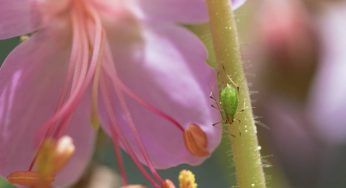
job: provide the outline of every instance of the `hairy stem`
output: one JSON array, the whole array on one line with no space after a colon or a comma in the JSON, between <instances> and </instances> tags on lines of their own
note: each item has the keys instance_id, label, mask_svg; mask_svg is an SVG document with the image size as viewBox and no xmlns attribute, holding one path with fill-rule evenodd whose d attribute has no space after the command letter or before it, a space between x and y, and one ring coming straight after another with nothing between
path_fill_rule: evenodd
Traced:
<instances>
[{"instance_id":1,"label":"hairy stem","mask_svg":"<svg viewBox=\"0 0 346 188\"><path fill-rule=\"evenodd\" d=\"M240 188L265 188L266 186L262 163L260 153L260 148L257 137L257 132L253 115L249 91L243 69L235 21L231 7L230 0L207 0L213 43L217 62L218 72L218 80L220 92L224 88L227 83L232 84L231 82L236 83L239 87L239 96L238 94L239 104L238 109L233 123L228 123L227 127L232 150L236 173L237 183Z\"/></svg>"}]
</instances>

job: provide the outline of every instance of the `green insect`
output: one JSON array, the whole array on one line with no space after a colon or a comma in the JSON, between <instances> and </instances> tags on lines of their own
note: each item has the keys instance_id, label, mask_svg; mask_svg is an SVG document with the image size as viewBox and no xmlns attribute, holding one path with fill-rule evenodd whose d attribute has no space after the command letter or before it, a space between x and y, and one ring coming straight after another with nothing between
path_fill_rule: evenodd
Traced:
<instances>
[{"instance_id":1,"label":"green insect","mask_svg":"<svg viewBox=\"0 0 346 188\"><path fill-rule=\"evenodd\" d=\"M235 118L235 114L237 113L239 100L238 97L239 92L239 88L231 78L229 78L230 83L226 83L228 84L220 91L219 101L217 101L211 92L210 98L215 101L216 106L214 105L210 105L214 108L217 108L221 113L221 114L223 121L214 123L213 126L220 123L232 124L234 122Z\"/></svg>"},{"instance_id":2,"label":"green insect","mask_svg":"<svg viewBox=\"0 0 346 188\"><path fill-rule=\"evenodd\" d=\"M239 100L238 99L239 87L237 87L233 82L232 84L228 84L221 90L220 95L220 101L221 113L223 118L226 122L230 124L233 123L236 112L237 112Z\"/></svg>"}]
</instances>

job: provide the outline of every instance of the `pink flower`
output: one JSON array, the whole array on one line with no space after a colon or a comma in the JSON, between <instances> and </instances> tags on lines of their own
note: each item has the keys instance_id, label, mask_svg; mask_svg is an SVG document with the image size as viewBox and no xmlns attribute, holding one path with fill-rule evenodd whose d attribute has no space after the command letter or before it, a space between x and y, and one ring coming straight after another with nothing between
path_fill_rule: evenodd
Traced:
<instances>
[{"instance_id":1,"label":"pink flower","mask_svg":"<svg viewBox=\"0 0 346 188\"><path fill-rule=\"evenodd\" d=\"M155 168L168 168L184 163L195 165L201 163L216 147L220 141L221 128L210 126L219 119L216 109L210 108L209 94L215 82L214 71L204 63L207 55L202 43L192 33L175 23L193 23L207 21L207 13L204 0L63 0L59 1L45 0L1 0L0 15L0 39L31 33L30 39L22 43L7 57L0 71L0 174L5 176L15 171L32 171L43 142L52 139L57 140L65 135L71 136L75 146L75 153L68 165L55 176L55 184L65 186L72 183L81 175L92 153L94 140L94 129L90 126L100 124L113 140L115 151L118 157L120 146L127 152L154 187L159 187L163 180L156 172ZM234 1L234 7L238 7L244 0ZM143 164L149 167L150 174L143 169ZM119 162L122 173L124 169L120 157ZM123 172L124 183L126 179Z\"/></svg>"},{"instance_id":2,"label":"pink flower","mask_svg":"<svg viewBox=\"0 0 346 188\"><path fill-rule=\"evenodd\" d=\"M307 111L320 136L331 145L341 144L345 143L346 134L345 123L346 119L345 115L346 105L346 86L345 82L346 76L346 54L344 50L346 47L346 36L345 38L346 26L343 17L346 16L346 2L339 2L333 3L326 7L319 21L320 32L323 46L321 53L321 64L320 64L310 92L310 99L307 107Z\"/></svg>"}]
</instances>

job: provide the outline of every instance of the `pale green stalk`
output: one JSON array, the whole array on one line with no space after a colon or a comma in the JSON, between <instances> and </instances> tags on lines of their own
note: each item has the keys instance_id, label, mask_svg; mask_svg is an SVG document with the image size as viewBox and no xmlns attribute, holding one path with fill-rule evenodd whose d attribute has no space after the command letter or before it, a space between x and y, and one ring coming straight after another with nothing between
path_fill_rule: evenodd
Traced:
<instances>
[{"instance_id":1,"label":"pale green stalk","mask_svg":"<svg viewBox=\"0 0 346 188\"><path fill-rule=\"evenodd\" d=\"M260 146L258 145L257 132L253 115L249 91L243 69L235 21L233 13L231 9L230 0L207 0L213 42L218 68L218 80L220 92L224 88L225 84L231 82L230 77L239 87L239 106L233 123L228 125L228 132L231 143L231 147L235 166L237 183L240 188L265 188L266 186L262 163L260 153Z\"/></svg>"}]
</instances>

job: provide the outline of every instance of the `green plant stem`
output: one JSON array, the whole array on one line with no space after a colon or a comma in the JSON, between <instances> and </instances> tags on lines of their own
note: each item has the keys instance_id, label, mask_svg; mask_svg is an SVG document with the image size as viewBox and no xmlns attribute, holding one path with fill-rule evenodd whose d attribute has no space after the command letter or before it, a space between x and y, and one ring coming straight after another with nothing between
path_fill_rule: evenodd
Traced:
<instances>
[{"instance_id":1,"label":"green plant stem","mask_svg":"<svg viewBox=\"0 0 346 188\"><path fill-rule=\"evenodd\" d=\"M257 132L253 115L249 93L249 91L243 69L235 21L231 7L230 0L207 0L210 22L211 31L218 69L218 80L220 91L224 88L225 84L230 83L230 77L239 87L239 106L233 123L227 125L228 133L231 143L232 152L235 166L237 183L240 188L265 188L266 186L262 163L260 153L260 146L258 145Z\"/></svg>"}]
</instances>

